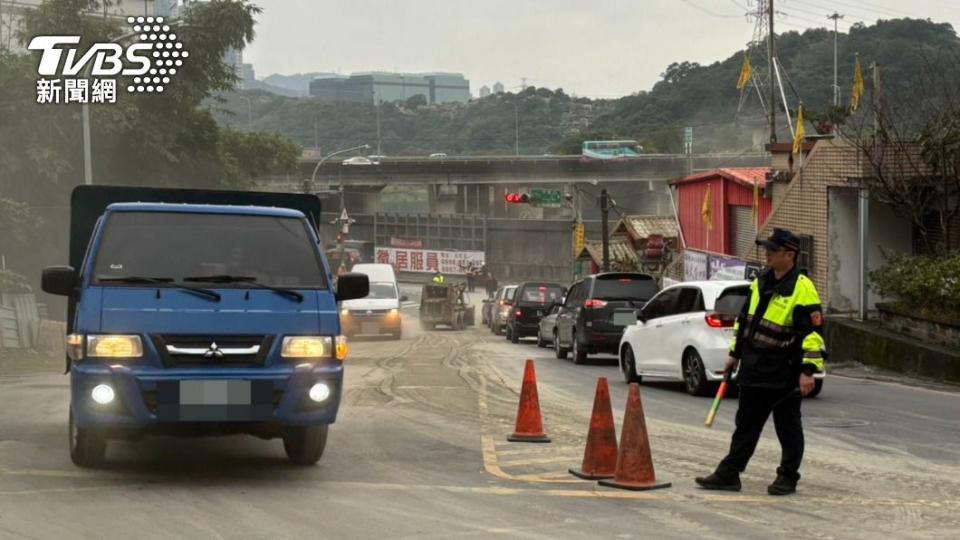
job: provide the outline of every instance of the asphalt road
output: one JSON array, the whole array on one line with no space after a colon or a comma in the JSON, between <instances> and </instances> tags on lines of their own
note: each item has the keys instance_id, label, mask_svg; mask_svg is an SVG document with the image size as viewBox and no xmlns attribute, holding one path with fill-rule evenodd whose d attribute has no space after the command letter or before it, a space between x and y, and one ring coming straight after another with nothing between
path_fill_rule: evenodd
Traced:
<instances>
[{"instance_id":1,"label":"asphalt road","mask_svg":"<svg viewBox=\"0 0 960 540\"><path fill-rule=\"evenodd\" d=\"M617 491L573 478L565 471L580 464L597 376L609 377L619 431L627 392L615 365L601 359L586 367L559 360L531 341L515 346L478 326L464 331L418 332L415 308L407 308L403 341L353 341L344 403L320 464L306 469L287 465L280 442L244 437L213 439L147 439L137 443L111 442L106 469L84 470L71 465L66 449L67 378L53 372L0 377L0 538L445 538L877 538L956 538L960 521L960 394L830 375L821 397L804 403L807 451L799 494L786 498L767 497L765 487L773 478L780 451L770 425L738 493L717 494L696 489L691 477L710 471L728 446L735 403L725 403L713 430L702 427L710 399L688 397L678 385L645 383L641 388L657 477L673 483L672 488L650 492ZM536 361L540 399L551 444L507 443L506 436L512 431L525 358Z\"/></svg>"}]
</instances>

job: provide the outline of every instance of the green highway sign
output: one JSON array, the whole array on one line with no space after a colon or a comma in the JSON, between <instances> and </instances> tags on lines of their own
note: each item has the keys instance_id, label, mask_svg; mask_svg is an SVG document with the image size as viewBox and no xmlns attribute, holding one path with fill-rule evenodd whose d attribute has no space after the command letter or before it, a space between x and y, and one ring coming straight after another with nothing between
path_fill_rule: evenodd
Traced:
<instances>
[{"instance_id":1,"label":"green highway sign","mask_svg":"<svg viewBox=\"0 0 960 540\"><path fill-rule=\"evenodd\" d=\"M552 190L537 188L532 188L529 193L529 203L534 206L549 207L558 207L562 206L563 195L560 190Z\"/></svg>"}]
</instances>

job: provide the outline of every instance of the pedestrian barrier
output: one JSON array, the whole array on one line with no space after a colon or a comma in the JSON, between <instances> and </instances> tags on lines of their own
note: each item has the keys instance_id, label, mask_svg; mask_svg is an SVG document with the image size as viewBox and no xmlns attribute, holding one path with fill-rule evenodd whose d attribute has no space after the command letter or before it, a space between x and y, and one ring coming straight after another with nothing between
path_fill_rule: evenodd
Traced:
<instances>
[{"instance_id":1,"label":"pedestrian barrier","mask_svg":"<svg viewBox=\"0 0 960 540\"><path fill-rule=\"evenodd\" d=\"M612 479L599 481L599 485L637 491L670 487L671 483L667 482L658 483L656 479L638 384L631 383L629 389L616 468Z\"/></svg>"},{"instance_id":2,"label":"pedestrian barrier","mask_svg":"<svg viewBox=\"0 0 960 540\"><path fill-rule=\"evenodd\" d=\"M536 377L533 360L527 359L525 367L514 434L506 438L511 442L528 442L547 443L551 440L545 435L539 404Z\"/></svg>"},{"instance_id":3,"label":"pedestrian barrier","mask_svg":"<svg viewBox=\"0 0 960 540\"><path fill-rule=\"evenodd\" d=\"M582 465L579 470L571 468L569 472L575 476L588 480L596 480L613 478L616 468L618 456L618 448L608 382L605 377L598 378L592 415L590 421Z\"/></svg>"}]
</instances>

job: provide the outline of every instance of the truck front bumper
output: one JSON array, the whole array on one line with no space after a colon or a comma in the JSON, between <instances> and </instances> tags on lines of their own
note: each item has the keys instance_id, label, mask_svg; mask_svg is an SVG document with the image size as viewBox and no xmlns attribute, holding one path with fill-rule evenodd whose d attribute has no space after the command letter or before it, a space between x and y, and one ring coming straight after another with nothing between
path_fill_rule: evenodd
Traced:
<instances>
[{"instance_id":1,"label":"truck front bumper","mask_svg":"<svg viewBox=\"0 0 960 540\"><path fill-rule=\"evenodd\" d=\"M99 363L76 363L71 370L71 405L77 427L118 432L144 432L184 424L200 424L209 428L254 425L279 427L329 424L336 420L342 393L343 366L339 364L286 364L262 368L238 369L165 369L147 366L110 365ZM104 385L110 388L114 397L109 403L99 403L94 398L94 389ZM320 382L329 392L315 392L313 397L326 397L318 402L311 397L311 389Z\"/></svg>"}]
</instances>

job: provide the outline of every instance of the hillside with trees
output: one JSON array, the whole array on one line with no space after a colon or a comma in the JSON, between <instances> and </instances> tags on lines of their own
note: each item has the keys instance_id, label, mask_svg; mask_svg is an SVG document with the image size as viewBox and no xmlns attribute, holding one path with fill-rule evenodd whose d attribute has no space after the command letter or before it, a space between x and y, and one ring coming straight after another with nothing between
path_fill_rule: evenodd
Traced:
<instances>
[{"instance_id":1,"label":"hillside with trees","mask_svg":"<svg viewBox=\"0 0 960 540\"><path fill-rule=\"evenodd\" d=\"M654 87L617 100L594 100L570 97L561 90L538 88L473 100L468 104L425 105L414 98L404 103L384 103L380 113L382 152L391 155L421 155L439 151L451 154L513 154L515 139L515 120L519 122L521 154L579 153L581 140L595 138L629 138L639 140L648 152L681 152L683 126L694 126L697 151L739 151L752 146L751 132L738 119L739 92L736 87L744 52L733 50L727 59L708 65L686 62L669 64ZM844 109L849 102L856 51L860 56L866 79L870 78L869 66L876 61L882 68L885 98L892 103L907 103L922 81L922 72L941 69L943 63L955 64L960 56L960 41L950 24L912 19L896 19L867 26L858 23L839 35L839 81ZM322 150L376 142L377 110L372 104L324 103L308 98L287 98L260 92L247 92L243 98L228 95L216 117L221 123L244 130L252 118L253 129L282 132L307 148L318 144ZM786 77L784 82L791 112L802 99L808 120L843 119L844 111L832 111L833 55L833 31L814 29L801 33L793 31L777 35L777 46ZM789 141L790 135L783 124L779 139ZM755 65L756 70L766 70L766 65Z\"/></svg>"}]
</instances>

